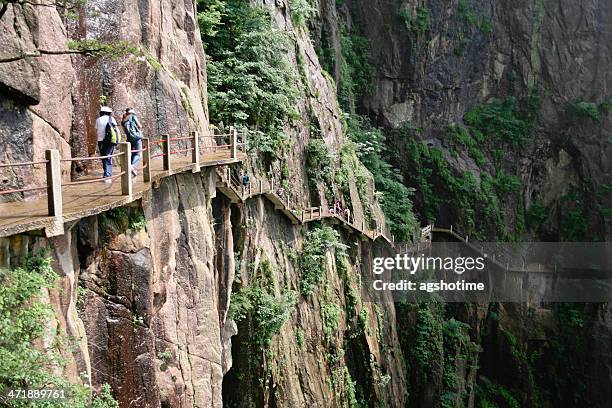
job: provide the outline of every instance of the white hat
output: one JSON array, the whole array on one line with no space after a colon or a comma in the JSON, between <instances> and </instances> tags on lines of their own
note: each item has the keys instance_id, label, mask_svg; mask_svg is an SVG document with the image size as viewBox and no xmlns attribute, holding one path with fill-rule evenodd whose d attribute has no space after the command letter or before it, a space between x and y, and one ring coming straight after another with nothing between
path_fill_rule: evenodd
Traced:
<instances>
[{"instance_id":1,"label":"white hat","mask_svg":"<svg viewBox=\"0 0 612 408\"><path fill-rule=\"evenodd\" d=\"M130 114L134 114L136 113L134 109L130 109L126 112Z\"/></svg>"},{"instance_id":2,"label":"white hat","mask_svg":"<svg viewBox=\"0 0 612 408\"><path fill-rule=\"evenodd\" d=\"M106 106L102 106L100 109L100 112L108 113L112 113L112 109L110 107Z\"/></svg>"}]
</instances>

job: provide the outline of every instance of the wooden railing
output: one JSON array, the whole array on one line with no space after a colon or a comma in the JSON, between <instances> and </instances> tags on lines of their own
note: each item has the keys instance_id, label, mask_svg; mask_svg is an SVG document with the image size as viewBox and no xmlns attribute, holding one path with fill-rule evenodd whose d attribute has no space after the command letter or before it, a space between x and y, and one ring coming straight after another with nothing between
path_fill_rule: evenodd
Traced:
<instances>
[{"instance_id":1,"label":"wooden railing","mask_svg":"<svg viewBox=\"0 0 612 408\"><path fill-rule=\"evenodd\" d=\"M486 252L484 246L478 246L476 242L470 242L467 234L462 236L452 224L449 228L443 227L439 227L432 224L427 227L430 233L442 233L450 235L467 245L474 251L487 258L487 261L493 264L500 269L506 272L544 273L556 273L557 269L556 265L552 266L540 263L532 263L526 266L524 262L519 266L512 265L508 262L504 263L497 259L494 253L489 256Z\"/></svg>"},{"instance_id":2,"label":"wooden railing","mask_svg":"<svg viewBox=\"0 0 612 408\"><path fill-rule=\"evenodd\" d=\"M249 182L245 184L227 168L222 171L218 169L217 173L222 182L233 191L233 193L242 201L257 195L273 195L274 201L281 204L284 210L289 211L290 215L302 224L326 218L335 218L346 224L373 240L382 237L393 245L393 237L387 228L377 226L375 230L369 230L367 225L363 219L360 223L355 222L354 214L342 210L338 211L320 206L301 209L292 204L291 198L276 180L272 178L270 180L256 176L249 176Z\"/></svg>"},{"instance_id":3,"label":"wooden railing","mask_svg":"<svg viewBox=\"0 0 612 408\"><path fill-rule=\"evenodd\" d=\"M71 186L95 183L121 178L121 195L132 197L133 176L131 170L131 153L142 153L138 169L142 171L143 182L151 182L151 161L160 157L163 163L162 169L169 174L172 172L173 156L191 153L191 161L194 171L199 171L201 164L202 152L208 151L217 152L221 150L228 150L230 159L237 159L239 151L246 152L248 144L248 133L245 128L240 132L230 126L230 132L222 134L212 134L200 136L198 132L192 132L190 136L184 137L172 137L165 135L159 140L153 143L147 138L142 138L142 149L132 150L130 142L122 142L117 145L118 152L108 156L96 156L61 158L58 150L50 149L45 151L45 160L14 163L0 163L0 168L19 167L46 164L46 185L4 190L0 191L0 196L10 194L22 193L31 191L46 190L48 206L48 215L58 217L63 215L62 189L67 186ZM62 183L61 174L61 163L96 160L117 158L121 156L119 173L110 176L71 181ZM151 154L153 144L160 146L159 153ZM213 143L205 144L200 142L206 139L211 139ZM190 147L181 146L185 141L189 141Z\"/></svg>"}]
</instances>

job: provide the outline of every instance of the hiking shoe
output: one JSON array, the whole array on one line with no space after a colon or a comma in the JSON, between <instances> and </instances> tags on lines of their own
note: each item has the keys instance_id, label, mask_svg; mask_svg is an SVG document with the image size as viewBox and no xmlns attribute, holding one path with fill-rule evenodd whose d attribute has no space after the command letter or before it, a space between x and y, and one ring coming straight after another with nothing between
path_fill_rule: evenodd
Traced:
<instances>
[{"instance_id":1,"label":"hiking shoe","mask_svg":"<svg viewBox=\"0 0 612 408\"><path fill-rule=\"evenodd\" d=\"M110 185L111 183L112 185L112 181L111 179L108 179L104 180L105 183Z\"/></svg>"}]
</instances>

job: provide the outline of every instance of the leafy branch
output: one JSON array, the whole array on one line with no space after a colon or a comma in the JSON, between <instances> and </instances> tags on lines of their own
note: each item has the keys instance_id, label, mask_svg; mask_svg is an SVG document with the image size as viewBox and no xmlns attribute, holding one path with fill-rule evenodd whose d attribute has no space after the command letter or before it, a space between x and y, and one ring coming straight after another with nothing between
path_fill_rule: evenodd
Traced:
<instances>
[{"instance_id":1,"label":"leafy branch","mask_svg":"<svg viewBox=\"0 0 612 408\"><path fill-rule=\"evenodd\" d=\"M72 40L68 42L68 49L62 50L56 50L36 49L32 51L24 52L17 55L0 59L0 63L8 63L24 59L41 57L47 55L81 55L95 57L109 57L112 59L117 59L125 56L129 54L139 56L143 53L138 47L131 43L126 41L121 41L117 43L110 43L100 42L96 40Z\"/></svg>"}]
</instances>

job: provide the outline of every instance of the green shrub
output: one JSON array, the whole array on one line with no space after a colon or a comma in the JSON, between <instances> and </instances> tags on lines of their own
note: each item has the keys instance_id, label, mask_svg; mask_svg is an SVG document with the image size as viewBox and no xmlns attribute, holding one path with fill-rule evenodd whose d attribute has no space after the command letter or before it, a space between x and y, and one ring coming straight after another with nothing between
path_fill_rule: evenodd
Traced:
<instances>
[{"instance_id":1,"label":"green shrub","mask_svg":"<svg viewBox=\"0 0 612 408\"><path fill-rule=\"evenodd\" d=\"M216 36L222 26L222 18L226 12L226 5L224 0L197 0L198 11L197 16L198 23L202 37L209 38Z\"/></svg>"},{"instance_id":2,"label":"green shrub","mask_svg":"<svg viewBox=\"0 0 612 408\"><path fill-rule=\"evenodd\" d=\"M412 235L418 223L414 214L411 198L414 190L406 187L403 183L403 179L399 171L393 168L383 157L387 152L385 137L381 129L367 125L363 118L356 116L350 116L348 120L348 136L357 146L357 153L361 161L374 177L375 187L382 195L380 200L382 209L385 215L386 221L397 241L406 243L412 239Z\"/></svg>"},{"instance_id":3,"label":"green shrub","mask_svg":"<svg viewBox=\"0 0 612 408\"><path fill-rule=\"evenodd\" d=\"M516 191L520 188L521 182L519 178L514 175L506 174L503 170L499 170L496 175L494 179L494 185L497 191L501 193L506 193Z\"/></svg>"},{"instance_id":4,"label":"green shrub","mask_svg":"<svg viewBox=\"0 0 612 408\"><path fill-rule=\"evenodd\" d=\"M146 229L147 223L146 217L145 217L143 212L138 210L130 211L129 219L129 223L128 228L133 231L142 231Z\"/></svg>"},{"instance_id":5,"label":"green shrub","mask_svg":"<svg viewBox=\"0 0 612 408\"><path fill-rule=\"evenodd\" d=\"M339 240L339 234L333 228L325 226L311 230L306 232L303 247L300 256L300 266L302 271L302 275L300 285L300 292L305 296L312 294L317 284L325 277L326 257L327 251L340 251L344 252L347 248Z\"/></svg>"},{"instance_id":6,"label":"green shrub","mask_svg":"<svg viewBox=\"0 0 612 408\"><path fill-rule=\"evenodd\" d=\"M466 46L468 45L467 35L474 29L479 29L485 36L493 32L493 25L490 18L484 14L478 14L471 0L459 0L457 8L457 34L458 44L454 49L455 55L460 56L464 54Z\"/></svg>"},{"instance_id":7,"label":"green shrub","mask_svg":"<svg viewBox=\"0 0 612 408\"><path fill-rule=\"evenodd\" d=\"M298 27L304 27L307 21L311 18L317 14L317 9L310 4L309 0L290 0L289 4L290 14L293 24Z\"/></svg>"},{"instance_id":8,"label":"green shrub","mask_svg":"<svg viewBox=\"0 0 612 408\"><path fill-rule=\"evenodd\" d=\"M359 312L358 319L358 328L360 333L370 334L369 317L369 309L365 308L364 308Z\"/></svg>"},{"instance_id":9,"label":"green shrub","mask_svg":"<svg viewBox=\"0 0 612 408\"><path fill-rule=\"evenodd\" d=\"M0 269L0 339L0 384L7 386L41 386L48 382L53 381L53 377L44 367L56 357L32 347L32 342L42 336L45 324L52 316L52 310L50 306L41 302L38 297L42 288L51 288L57 276L51 267L51 259L44 254L40 254L27 260L24 267L13 269Z\"/></svg>"},{"instance_id":10,"label":"green shrub","mask_svg":"<svg viewBox=\"0 0 612 408\"><path fill-rule=\"evenodd\" d=\"M507 98L504 102L494 101L478 105L464 115L464 122L468 125L480 131L487 139L496 140L494 139L503 140L518 145L522 144L530 137L532 129L532 120L528 114L521 113L515 106L515 98Z\"/></svg>"},{"instance_id":11,"label":"green shrub","mask_svg":"<svg viewBox=\"0 0 612 408\"><path fill-rule=\"evenodd\" d=\"M561 218L559 226L561 235L564 240L578 242L584 241L588 239L589 223L586 215L583 201L576 192L573 191L561 197L561 203L563 203L563 208L561 212Z\"/></svg>"},{"instance_id":12,"label":"green shrub","mask_svg":"<svg viewBox=\"0 0 612 408\"><path fill-rule=\"evenodd\" d=\"M296 343L298 347L298 348L302 349L305 341L305 337L303 329L300 327L299 326L296 330Z\"/></svg>"},{"instance_id":13,"label":"green shrub","mask_svg":"<svg viewBox=\"0 0 612 408\"><path fill-rule=\"evenodd\" d=\"M437 305L430 306L428 303L421 303L417 312L416 333L415 344L412 350L412 354L420 368L424 370L426 374L430 372L435 362L442 351L441 335L442 331L442 324L438 314Z\"/></svg>"},{"instance_id":14,"label":"green shrub","mask_svg":"<svg viewBox=\"0 0 612 408\"><path fill-rule=\"evenodd\" d=\"M533 203L527 211L527 221L530 226L536 229L546 222L547 216L547 212L546 208L541 205L537 203Z\"/></svg>"},{"instance_id":15,"label":"green shrub","mask_svg":"<svg viewBox=\"0 0 612 408\"><path fill-rule=\"evenodd\" d=\"M335 160L328 147L322 139L310 139L307 146L307 155L306 168L309 179L315 186L317 182L324 182L327 187L332 187L332 177Z\"/></svg>"},{"instance_id":16,"label":"green shrub","mask_svg":"<svg viewBox=\"0 0 612 408\"><path fill-rule=\"evenodd\" d=\"M520 408L520 404L518 400L512 393L512 392L502 385L494 383L486 377L481 376L477 385L475 395L476 393L476 407L481 408L491 408L501 406L509 408Z\"/></svg>"},{"instance_id":17,"label":"green shrub","mask_svg":"<svg viewBox=\"0 0 612 408\"><path fill-rule=\"evenodd\" d=\"M90 408L120 408L119 404L113 397L111 393L111 388L109 384L106 383L102 384L100 393L93 397Z\"/></svg>"},{"instance_id":18,"label":"green shrub","mask_svg":"<svg viewBox=\"0 0 612 408\"><path fill-rule=\"evenodd\" d=\"M339 325L340 319L342 312L341 308L335 303L323 303L321 306L321 315L323 326L322 330L326 339L330 341L334 333L339 330Z\"/></svg>"},{"instance_id":19,"label":"green shrub","mask_svg":"<svg viewBox=\"0 0 612 408\"><path fill-rule=\"evenodd\" d=\"M602 116L598 106L595 103L583 101L578 101L570 104L570 108L574 115L579 118L589 118L598 122L601 120Z\"/></svg>"},{"instance_id":20,"label":"green shrub","mask_svg":"<svg viewBox=\"0 0 612 408\"><path fill-rule=\"evenodd\" d=\"M249 316L251 317L253 324L253 329L255 334L253 339L255 344L263 349L267 348L270 344L274 335L280 332L282 326L289 317L296 303L296 297L294 291L289 291L277 298L265 288L260 287L248 286L232 294L230 304L229 316L238 323Z\"/></svg>"},{"instance_id":21,"label":"green shrub","mask_svg":"<svg viewBox=\"0 0 612 408\"><path fill-rule=\"evenodd\" d=\"M464 126L452 125L449 128L449 130L451 139L458 143L462 145L467 149L469 154L475 161L478 166L481 167L485 164L485 158L482 152L481 152L479 144L483 142L483 140L477 141ZM482 133L476 130L473 132L482 138Z\"/></svg>"},{"instance_id":22,"label":"green shrub","mask_svg":"<svg viewBox=\"0 0 612 408\"><path fill-rule=\"evenodd\" d=\"M291 42L286 33L273 28L269 9L265 7L253 7L247 2L240 0L209 1L198 2L198 17L201 27L202 39L208 55L207 67L210 117L211 122L249 126L261 132L259 147L263 147L266 160L274 160L282 156L283 149L288 143L283 132L283 126L297 118L296 102L299 95L299 78L292 68L287 57Z\"/></svg>"},{"instance_id":23,"label":"green shrub","mask_svg":"<svg viewBox=\"0 0 612 408\"><path fill-rule=\"evenodd\" d=\"M101 226L106 235L111 236L129 231L141 231L146 229L147 221L142 210L133 208L122 207L118 207L101 214L99 220Z\"/></svg>"},{"instance_id":24,"label":"green shrub","mask_svg":"<svg viewBox=\"0 0 612 408\"><path fill-rule=\"evenodd\" d=\"M612 108L612 100L608 99L609 100L606 100L599 105L599 108L602 113L607 114Z\"/></svg>"},{"instance_id":25,"label":"green shrub","mask_svg":"<svg viewBox=\"0 0 612 408\"><path fill-rule=\"evenodd\" d=\"M338 100L342 108L347 111L353 113L355 110L356 101L360 99L366 92L371 81L371 67L368 59L370 47L367 39L355 32L343 32L341 35L341 48L340 75L337 92Z\"/></svg>"},{"instance_id":26,"label":"green shrub","mask_svg":"<svg viewBox=\"0 0 612 408\"><path fill-rule=\"evenodd\" d=\"M556 312L557 317L559 322L559 326L564 330L569 331L573 331L575 332L583 328L584 324L584 313L580 306L574 304L568 303L559 303Z\"/></svg>"},{"instance_id":27,"label":"green shrub","mask_svg":"<svg viewBox=\"0 0 612 408\"><path fill-rule=\"evenodd\" d=\"M58 336L55 343L46 350L35 348L33 343L40 340L45 331L48 320L53 318L53 312L50 305L42 302L39 297L42 289L52 287L58 276L51 267L51 259L42 251L26 259L23 266L15 269L0 269L0 389L9 388L62 388L67 390L67 399L54 403L53 407L64 408L118 408L117 402L112 398L108 384L102 385L102 393L93 397L91 406L89 402L91 391L79 384L72 384L66 379L54 373L54 368L63 368L66 362L56 350L63 347ZM14 401L12 407L45 407L49 405L44 402L31 402L25 401Z\"/></svg>"},{"instance_id":28,"label":"green shrub","mask_svg":"<svg viewBox=\"0 0 612 408\"><path fill-rule=\"evenodd\" d=\"M419 6L414 15L410 10L404 9L399 12L399 16L403 22L407 30L411 31L416 34L422 34L430 30L432 25L432 19L431 12L428 8Z\"/></svg>"}]
</instances>

